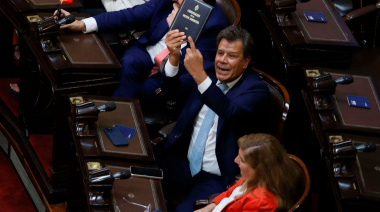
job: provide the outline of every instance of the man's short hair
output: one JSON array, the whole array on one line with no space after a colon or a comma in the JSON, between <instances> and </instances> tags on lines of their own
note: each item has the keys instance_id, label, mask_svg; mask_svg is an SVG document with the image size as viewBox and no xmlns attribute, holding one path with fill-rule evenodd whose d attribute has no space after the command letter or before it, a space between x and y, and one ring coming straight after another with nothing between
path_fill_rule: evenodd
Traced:
<instances>
[{"instance_id":1,"label":"man's short hair","mask_svg":"<svg viewBox=\"0 0 380 212\"><path fill-rule=\"evenodd\" d=\"M218 47L220 42L223 38L225 39L229 42L237 41L238 40L242 41L243 50L243 54L244 58L251 57L253 53L254 40L253 39L248 31L240 27L231 25L227 27L221 31L219 33L217 37L217 45Z\"/></svg>"}]
</instances>

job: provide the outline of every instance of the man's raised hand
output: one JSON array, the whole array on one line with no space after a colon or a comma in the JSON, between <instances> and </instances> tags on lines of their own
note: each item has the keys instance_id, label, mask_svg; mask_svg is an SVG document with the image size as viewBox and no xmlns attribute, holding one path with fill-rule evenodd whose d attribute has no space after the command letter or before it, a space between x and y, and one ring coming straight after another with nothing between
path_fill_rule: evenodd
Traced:
<instances>
[{"instance_id":1,"label":"man's raised hand","mask_svg":"<svg viewBox=\"0 0 380 212\"><path fill-rule=\"evenodd\" d=\"M184 64L187 70L192 76L198 85L204 81L207 77L207 75L204 69L203 64L203 57L201 53L197 48L196 50L195 44L190 35L188 39L190 46L191 47L186 49L186 53L184 61Z\"/></svg>"}]
</instances>

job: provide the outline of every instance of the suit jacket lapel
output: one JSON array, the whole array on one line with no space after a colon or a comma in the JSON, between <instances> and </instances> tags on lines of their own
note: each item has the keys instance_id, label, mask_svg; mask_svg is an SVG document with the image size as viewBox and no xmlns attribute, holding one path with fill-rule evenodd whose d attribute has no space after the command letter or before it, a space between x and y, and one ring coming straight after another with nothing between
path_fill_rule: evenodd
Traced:
<instances>
[{"instance_id":1,"label":"suit jacket lapel","mask_svg":"<svg viewBox=\"0 0 380 212\"><path fill-rule=\"evenodd\" d=\"M151 33L151 37L148 42L148 45L152 45L156 43L169 31L169 27L167 22L166 17L164 18L163 18Z\"/></svg>"},{"instance_id":2,"label":"suit jacket lapel","mask_svg":"<svg viewBox=\"0 0 380 212\"><path fill-rule=\"evenodd\" d=\"M240 93L239 91L241 88L245 78L246 72L244 72L242 77L240 79L226 94L226 95L229 99L233 99L235 97ZM216 139L218 142L219 135L221 131L221 127L222 127L224 123L224 119L220 117L219 116L217 130ZM216 76L215 78L215 82L214 82L214 79L212 83L216 83Z\"/></svg>"}]
</instances>

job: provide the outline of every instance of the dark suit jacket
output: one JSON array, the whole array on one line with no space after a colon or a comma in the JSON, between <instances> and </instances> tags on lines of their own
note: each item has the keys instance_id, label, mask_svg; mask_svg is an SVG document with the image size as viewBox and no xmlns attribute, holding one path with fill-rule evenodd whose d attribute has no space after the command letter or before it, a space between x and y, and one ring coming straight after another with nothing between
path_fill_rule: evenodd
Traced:
<instances>
[{"instance_id":1,"label":"dark suit jacket","mask_svg":"<svg viewBox=\"0 0 380 212\"><path fill-rule=\"evenodd\" d=\"M144 4L135 6L135 7L119 11L103 13L94 17L98 26L98 31L105 31L116 30L125 32L131 29L144 30L148 30L138 38L138 42L143 45L154 45L168 32L169 27L166 21L167 16L170 14L173 8L173 4L172 0L151 0ZM220 30L229 25L220 7L216 4L215 4L207 22L202 31L196 44L197 48L202 52L204 59L206 69L213 66L216 48L216 37ZM183 63L183 59L185 54L186 48L183 48L182 51L180 71L184 70Z\"/></svg>"},{"instance_id":2,"label":"dark suit jacket","mask_svg":"<svg viewBox=\"0 0 380 212\"><path fill-rule=\"evenodd\" d=\"M216 140L216 155L222 176L227 184L233 181L235 176L239 171L237 165L233 162L238 153L237 140L242 136L250 133L259 132L264 132L267 125L265 117L268 114L266 110L270 101L270 93L268 87L260 78L256 72L248 68L244 73L240 80L224 95L222 91L215 84L217 80L214 72L209 75L213 82L209 88L202 94L198 91L196 83L189 74L179 77L177 76L172 78L168 77L164 77L163 89L164 95L168 95L171 98L187 98L187 102L185 103L176 125L172 131L165 145L165 151L169 153L173 151L180 152L186 156L190 141L194 121L204 103L213 110L219 117Z\"/></svg>"}]
</instances>

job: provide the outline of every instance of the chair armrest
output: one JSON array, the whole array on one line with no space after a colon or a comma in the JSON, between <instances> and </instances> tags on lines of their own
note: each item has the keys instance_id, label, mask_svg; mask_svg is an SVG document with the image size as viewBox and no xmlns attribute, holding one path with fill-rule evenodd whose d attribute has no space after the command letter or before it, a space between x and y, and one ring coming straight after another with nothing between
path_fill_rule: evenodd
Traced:
<instances>
[{"instance_id":1,"label":"chair armrest","mask_svg":"<svg viewBox=\"0 0 380 212\"><path fill-rule=\"evenodd\" d=\"M177 122L173 122L165 126L158 131L159 136L151 141L152 145L155 147L157 147L163 145L169 136L176 123Z\"/></svg>"},{"instance_id":2,"label":"chair armrest","mask_svg":"<svg viewBox=\"0 0 380 212\"><path fill-rule=\"evenodd\" d=\"M352 11L345 15L343 18L344 21L350 21L354 19L358 18L371 13L379 9L380 9L380 4L379 2L375 5L369 5Z\"/></svg>"},{"instance_id":3,"label":"chair armrest","mask_svg":"<svg viewBox=\"0 0 380 212\"><path fill-rule=\"evenodd\" d=\"M158 133L159 133L159 135L163 137L165 139L167 139L169 136L176 123L177 122L173 122L169 124L160 129Z\"/></svg>"},{"instance_id":4,"label":"chair armrest","mask_svg":"<svg viewBox=\"0 0 380 212\"><path fill-rule=\"evenodd\" d=\"M196 200L193 204L193 210L197 210L202 208L213 202L214 198L221 194L219 193L214 193L216 194L212 194L207 198L209 199L204 199Z\"/></svg>"},{"instance_id":5,"label":"chair armrest","mask_svg":"<svg viewBox=\"0 0 380 212\"><path fill-rule=\"evenodd\" d=\"M196 200L193 204L193 209L194 211L202 208L208 205L209 203L208 199L199 199L201 200Z\"/></svg>"}]
</instances>

